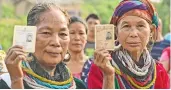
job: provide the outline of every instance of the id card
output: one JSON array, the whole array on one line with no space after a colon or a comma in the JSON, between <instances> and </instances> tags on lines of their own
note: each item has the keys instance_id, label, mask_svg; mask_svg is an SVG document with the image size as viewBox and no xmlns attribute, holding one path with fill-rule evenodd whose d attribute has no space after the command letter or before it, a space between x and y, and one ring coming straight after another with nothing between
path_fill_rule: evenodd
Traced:
<instances>
[{"instance_id":1,"label":"id card","mask_svg":"<svg viewBox=\"0 0 171 90\"><path fill-rule=\"evenodd\" d=\"M110 24L105 24L103 25L96 25L95 28L95 49L99 49L104 48L107 50L114 50L114 45L115 47L114 40L114 25Z\"/></svg>"},{"instance_id":2,"label":"id card","mask_svg":"<svg viewBox=\"0 0 171 90\"><path fill-rule=\"evenodd\" d=\"M13 44L14 45L12 46L17 45L23 46L25 51L28 52L33 52L31 53L35 52L35 48L36 36L37 27L35 26L20 26L16 25L14 28Z\"/></svg>"}]
</instances>

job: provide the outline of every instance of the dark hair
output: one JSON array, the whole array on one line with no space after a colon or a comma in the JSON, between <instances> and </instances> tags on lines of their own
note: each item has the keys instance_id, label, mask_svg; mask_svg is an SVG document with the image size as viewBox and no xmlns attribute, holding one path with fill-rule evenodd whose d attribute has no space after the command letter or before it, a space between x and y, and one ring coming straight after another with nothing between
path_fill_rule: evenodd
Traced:
<instances>
[{"instance_id":1,"label":"dark hair","mask_svg":"<svg viewBox=\"0 0 171 90\"><path fill-rule=\"evenodd\" d=\"M70 22L69 25L76 22L79 22L83 24L85 28L86 32L87 35L87 32L88 28L86 23L84 22L86 21L84 21L79 17L74 16L70 18Z\"/></svg>"},{"instance_id":2,"label":"dark hair","mask_svg":"<svg viewBox=\"0 0 171 90\"><path fill-rule=\"evenodd\" d=\"M34 26L38 23L40 22L40 15L45 12L52 9L53 8L55 8L61 11L64 15L68 21L69 24L69 17L66 11L65 11L55 4L53 3L39 3L35 5L29 12L27 18L27 25L30 26Z\"/></svg>"},{"instance_id":3,"label":"dark hair","mask_svg":"<svg viewBox=\"0 0 171 90\"><path fill-rule=\"evenodd\" d=\"M101 19L98 17L98 15L91 13L93 14L89 14L86 19L87 22L89 18L91 18L99 20Z\"/></svg>"}]
</instances>

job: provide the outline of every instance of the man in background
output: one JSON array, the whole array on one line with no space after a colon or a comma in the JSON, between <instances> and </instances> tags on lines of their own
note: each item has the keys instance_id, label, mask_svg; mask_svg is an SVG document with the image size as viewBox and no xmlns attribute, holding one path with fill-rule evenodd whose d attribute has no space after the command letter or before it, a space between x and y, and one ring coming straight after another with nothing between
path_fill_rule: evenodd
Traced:
<instances>
[{"instance_id":1,"label":"man in background","mask_svg":"<svg viewBox=\"0 0 171 90\"><path fill-rule=\"evenodd\" d=\"M93 56L95 47L95 25L101 24L100 23L100 17L99 19L98 15L94 14L89 14L86 19L86 20L88 27L87 42L87 43L85 47L85 54L90 57Z\"/></svg>"},{"instance_id":2,"label":"man in background","mask_svg":"<svg viewBox=\"0 0 171 90\"><path fill-rule=\"evenodd\" d=\"M157 60L161 60L160 59L163 49L169 46L170 46L170 41L167 40L163 38L162 33L162 22L160 18L159 21L158 34L157 39L152 48L151 55L153 58L153 59Z\"/></svg>"}]
</instances>

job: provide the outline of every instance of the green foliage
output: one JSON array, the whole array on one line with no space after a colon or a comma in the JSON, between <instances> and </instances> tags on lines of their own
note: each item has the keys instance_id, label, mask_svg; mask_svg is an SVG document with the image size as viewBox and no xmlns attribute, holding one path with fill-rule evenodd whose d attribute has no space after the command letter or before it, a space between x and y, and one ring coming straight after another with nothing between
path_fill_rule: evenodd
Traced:
<instances>
[{"instance_id":1,"label":"green foliage","mask_svg":"<svg viewBox=\"0 0 171 90\"><path fill-rule=\"evenodd\" d=\"M3 3L2 6L2 18L14 18L15 17L15 13L14 10L15 12L13 5L10 3Z\"/></svg>"},{"instance_id":2,"label":"green foliage","mask_svg":"<svg viewBox=\"0 0 171 90\"><path fill-rule=\"evenodd\" d=\"M163 2L161 3L156 3L154 4L157 10L158 14L161 19L163 24L161 25L163 25L162 30L162 34L164 35L169 32L170 32L169 26L170 22L170 0L163 0Z\"/></svg>"},{"instance_id":3,"label":"green foliage","mask_svg":"<svg viewBox=\"0 0 171 90\"><path fill-rule=\"evenodd\" d=\"M82 17L85 19L90 13L94 13L98 15L99 15L100 18L102 23L109 23L111 17L113 13L113 11L116 6L119 2L119 0L84 0L84 3L80 6L82 6L81 9Z\"/></svg>"},{"instance_id":4,"label":"green foliage","mask_svg":"<svg viewBox=\"0 0 171 90\"><path fill-rule=\"evenodd\" d=\"M7 51L10 46L11 48L13 36L13 30L15 25L22 25L26 23L26 21L25 23L26 17L16 17L14 11L14 7L10 4L3 4L2 7L2 13L3 11L2 16L2 18L0 18L0 43L5 51Z\"/></svg>"}]
</instances>

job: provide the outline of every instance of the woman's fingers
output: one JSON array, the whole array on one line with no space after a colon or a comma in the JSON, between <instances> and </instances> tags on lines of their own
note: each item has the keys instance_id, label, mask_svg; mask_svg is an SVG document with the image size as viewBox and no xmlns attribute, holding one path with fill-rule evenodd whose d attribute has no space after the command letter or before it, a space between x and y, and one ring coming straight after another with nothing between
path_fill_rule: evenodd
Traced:
<instances>
[{"instance_id":1,"label":"woman's fingers","mask_svg":"<svg viewBox=\"0 0 171 90\"><path fill-rule=\"evenodd\" d=\"M26 56L24 55L18 55L13 64L18 65L20 65L20 63L22 60L26 60Z\"/></svg>"},{"instance_id":2,"label":"woman's fingers","mask_svg":"<svg viewBox=\"0 0 171 90\"><path fill-rule=\"evenodd\" d=\"M12 51L10 55L7 55L6 59L5 59L6 64L13 63L16 59L18 57L20 59L19 57L21 57L22 54L22 57L26 57L25 53L21 52L21 50L17 50L12 52ZM20 58L23 59L23 58ZM20 56L18 57L18 56Z\"/></svg>"},{"instance_id":3,"label":"woman's fingers","mask_svg":"<svg viewBox=\"0 0 171 90\"><path fill-rule=\"evenodd\" d=\"M103 62L105 61L103 60L107 60L105 59L110 60L110 55L108 51L104 49L99 49L101 50L96 50L94 56L95 58L94 63L99 66L102 64L105 64Z\"/></svg>"},{"instance_id":4,"label":"woman's fingers","mask_svg":"<svg viewBox=\"0 0 171 90\"><path fill-rule=\"evenodd\" d=\"M25 51L24 51L22 46L16 45L14 46L8 50L5 60L5 64L8 64L6 65L11 64L19 64L19 61L22 60L26 59Z\"/></svg>"},{"instance_id":5,"label":"woman's fingers","mask_svg":"<svg viewBox=\"0 0 171 90\"><path fill-rule=\"evenodd\" d=\"M13 52L17 51L25 53L25 51L23 49L19 48L12 48L8 51L7 55L11 55Z\"/></svg>"}]
</instances>

